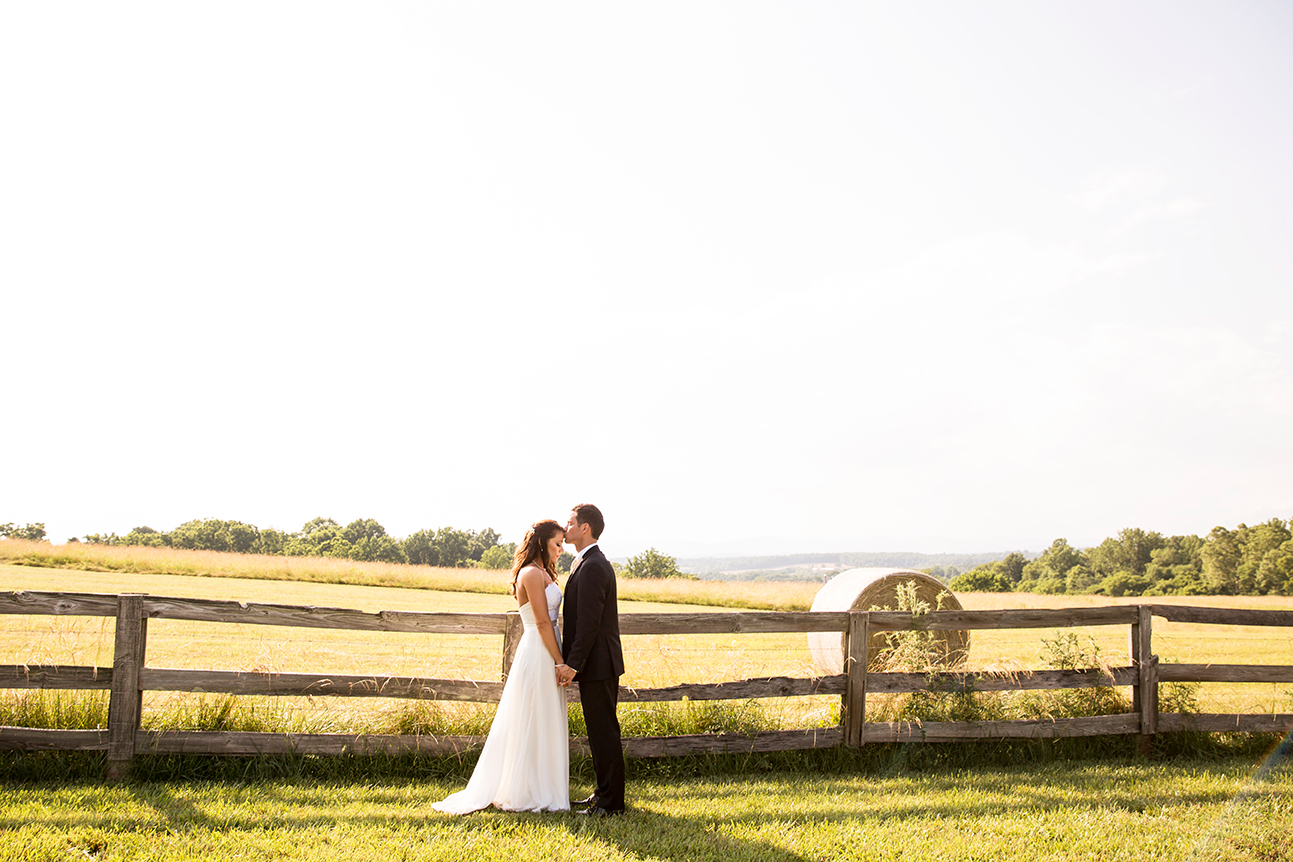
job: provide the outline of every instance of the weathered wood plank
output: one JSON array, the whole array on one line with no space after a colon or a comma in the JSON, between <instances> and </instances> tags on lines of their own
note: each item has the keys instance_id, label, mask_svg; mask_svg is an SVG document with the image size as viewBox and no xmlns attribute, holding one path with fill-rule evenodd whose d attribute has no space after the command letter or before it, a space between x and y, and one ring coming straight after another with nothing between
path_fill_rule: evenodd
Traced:
<instances>
[{"instance_id":1,"label":"weathered wood plank","mask_svg":"<svg viewBox=\"0 0 1293 862\"><path fill-rule=\"evenodd\" d=\"M144 668L139 676L145 690L217 693L249 695L364 697L404 698L497 703L504 685L500 682L366 675L329 675L314 673L275 673Z\"/></svg>"},{"instance_id":2,"label":"weathered wood plank","mask_svg":"<svg viewBox=\"0 0 1293 862\"><path fill-rule=\"evenodd\" d=\"M118 599L116 594L72 593L36 591L0 591L0 614L67 615L92 616L113 616L117 613Z\"/></svg>"},{"instance_id":3,"label":"weathered wood plank","mask_svg":"<svg viewBox=\"0 0 1293 862\"><path fill-rule=\"evenodd\" d=\"M1103 670L1047 670L1012 672L948 672L927 674L890 672L872 672L867 675L868 692L891 694L929 690L938 692L1003 691L1100 687L1115 686L1135 686L1140 676L1135 667L1110 668L1107 673Z\"/></svg>"},{"instance_id":4,"label":"weathered wood plank","mask_svg":"<svg viewBox=\"0 0 1293 862\"><path fill-rule=\"evenodd\" d=\"M242 756L275 755L343 755L406 754L459 755L481 747L485 741L483 736L316 734L281 734L248 732L140 731L136 745L140 753ZM842 742L842 732L837 728L762 732L748 736L737 734L711 734L657 737L628 737L623 740L625 755L632 757L659 757L706 753L749 753L835 747ZM586 737L572 737L569 742L572 753L587 755L588 750Z\"/></svg>"},{"instance_id":5,"label":"weathered wood plank","mask_svg":"<svg viewBox=\"0 0 1293 862\"><path fill-rule=\"evenodd\" d=\"M710 634L844 631L848 623L848 612L787 612L745 611L744 612L619 614L621 635L658 634Z\"/></svg>"},{"instance_id":6,"label":"weathered wood plank","mask_svg":"<svg viewBox=\"0 0 1293 862\"><path fill-rule=\"evenodd\" d=\"M1159 664L1159 678L1161 682L1231 682L1282 683L1293 682L1293 666L1281 665L1192 664Z\"/></svg>"},{"instance_id":7,"label":"weathered wood plank","mask_svg":"<svg viewBox=\"0 0 1293 862\"><path fill-rule=\"evenodd\" d=\"M497 703L504 685L500 682L365 675L330 675L306 673L274 673L145 668L139 674L144 690L288 696L387 697ZM693 700L724 700L842 694L844 687L844 676L805 679L782 677L759 678L718 683L682 684L661 688L620 688L620 700L624 702L651 702ZM578 685L571 687L571 702L578 701Z\"/></svg>"},{"instance_id":8,"label":"weathered wood plank","mask_svg":"<svg viewBox=\"0 0 1293 862\"><path fill-rule=\"evenodd\" d=\"M1154 615L1173 622L1246 626L1293 626L1293 610L1274 610L1231 608L1220 608L1158 604L1151 604L1150 607Z\"/></svg>"},{"instance_id":9,"label":"weathered wood plank","mask_svg":"<svg viewBox=\"0 0 1293 862\"><path fill-rule=\"evenodd\" d=\"M1156 731L1156 715L1158 707L1158 687L1157 658L1152 652L1152 609L1146 605L1137 606L1137 622L1131 628L1132 649L1131 653L1132 665L1138 668L1139 679L1133 690L1132 712L1140 715L1142 737L1152 736ZM1149 740L1145 739L1141 745L1147 749Z\"/></svg>"},{"instance_id":10,"label":"weathered wood plank","mask_svg":"<svg viewBox=\"0 0 1293 862\"><path fill-rule=\"evenodd\" d=\"M1137 621L1138 613L1135 605L1082 608L1052 609L961 610L932 611L918 617L906 611L871 611L871 629L936 631L949 630L1052 628L1104 625L1128 625Z\"/></svg>"},{"instance_id":11,"label":"weathered wood plank","mask_svg":"<svg viewBox=\"0 0 1293 862\"><path fill-rule=\"evenodd\" d=\"M0 728L0 750L21 751L106 751L110 744L110 735L108 730L101 729L83 730L61 730L25 728L4 726Z\"/></svg>"},{"instance_id":12,"label":"weathered wood plank","mask_svg":"<svg viewBox=\"0 0 1293 862\"><path fill-rule=\"evenodd\" d=\"M454 614L389 611L370 613L347 609L149 596L145 604L147 616L203 621L433 633L502 634L506 614ZM876 611L870 627L888 630L912 628L934 630L1065 627L1069 626L1130 624L1136 621L1139 606L1149 607L1153 614L1169 621L1254 626L1293 626L1293 611L1150 604L1060 609L1027 609L934 611L917 618L903 611ZM686 614L621 614L621 632L631 634L845 631L848 612L752 612L748 611ZM117 596L110 594L35 591L0 591L0 613L111 616L116 614Z\"/></svg>"},{"instance_id":13,"label":"weathered wood plank","mask_svg":"<svg viewBox=\"0 0 1293 862\"><path fill-rule=\"evenodd\" d=\"M1293 714L1189 714L1161 713L1158 719L1158 729L1160 733L1189 731L1206 732L1279 733L1284 734L1293 731Z\"/></svg>"},{"instance_id":14,"label":"weathered wood plank","mask_svg":"<svg viewBox=\"0 0 1293 862\"><path fill-rule=\"evenodd\" d=\"M408 754L457 755L484 745L484 736L472 736L321 734L291 734L251 732L173 731L139 731L136 742L139 753L160 754L186 754L242 756L277 755L341 755Z\"/></svg>"},{"instance_id":15,"label":"weathered wood plank","mask_svg":"<svg viewBox=\"0 0 1293 862\"><path fill-rule=\"evenodd\" d=\"M870 629L870 611L849 613L849 625L846 638L845 653L846 691L842 702L845 745L856 747L862 745L869 677L867 670Z\"/></svg>"},{"instance_id":16,"label":"weathered wood plank","mask_svg":"<svg viewBox=\"0 0 1293 862\"><path fill-rule=\"evenodd\" d=\"M1028 739L1136 734L1140 731L1139 715L1129 714L1064 719L968 722L911 722L867 723L864 729L864 743L922 742L946 742L970 739L1013 738Z\"/></svg>"},{"instance_id":17,"label":"weathered wood plank","mask_svg":"<svg viewBox=\"0 0 1293 862\"><path fill-rule=\"evenodd\" d=\"M711 734L658 737L630 737L623 740L625 755L632 757L667 757L706 753L747 753L800 750L837 747L843 743L843 731L837 727L819 729L760 732L749 736L738 734ZM572 750L582 753L587 750L586 739L573 739Z\"/></svg>"},{"instance_id":18,"label":"weathered wood plank","mask_svg":"<svg viewBox=\"0 0 1293 862\"><path fill-rule=\"evenodd\" d=\"M149 596L143 606L148 617L156 618L209 622L370 631L403 632L431 634L503 634L507 614L501 613L428 613L396 611L364 612L353 609L238 602L234 601L157 597Z\"/></svg>"},{"instance_id":19,"label":"weathered wood plank","mask_svg":"<svg viewBox=\"0 0 1293 862\"><path fill-rule=\"evenodd\" d=\"M96 690L109 690L111 685L112 669L86 666L20 665L0 665L0 689Z\"/></svg>"},{"instance_id":20,"label":"weathered wood plank","mask_svg":"<svg viewBox=\"0 0 1293 862\"><path fill-rule=\"evenodd\" d=\"M637 689L620 686L620 702L657 702L689 700L697 701L710 700L728 700L842 694L846 683L843 675L816 678L767 677L718 683L680 684L666 687Z\"/></svg>"},{"instance_id":21,"label":"weathered wood plank","mask_svg":"<svg viewBox=\"0 0 1293 862\"><path fill-rule=\"evenodd\" d=\"M140 726L142 691L139 683L146 645L146 622L142 609L142 594L123 594L118 597L118 611L115 625L113 671L110 688L108 726L111 741L108 751L107 777L111 780L121 779L128 774L134 751L135 735Z\"/></svg>"}]
</instances>

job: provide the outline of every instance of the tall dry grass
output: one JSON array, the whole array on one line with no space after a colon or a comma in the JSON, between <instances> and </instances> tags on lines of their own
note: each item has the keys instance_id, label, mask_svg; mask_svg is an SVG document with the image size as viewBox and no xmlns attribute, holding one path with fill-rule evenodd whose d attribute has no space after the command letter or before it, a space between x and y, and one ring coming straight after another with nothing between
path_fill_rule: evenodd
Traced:
<instances>
[{"instance_id":1,"label":"tall dry grass","mask_svg":"<svg viewBox=\"0 0 1293 862\"><path fill-rule=\"evenodd\" d=\"M508 594L510 578L499 570L433 567L418 565L365 562L325 557L290 557L159 548L71 543L62 545L13 539L0 540L0 563L83 571L307 582L344 585L386 587L500 595ZM621 600L779 611L808 610L819 585L808 583L734 583L682 580L640 580L620 577L618 587Z\"/></svg>"}]
</instances>

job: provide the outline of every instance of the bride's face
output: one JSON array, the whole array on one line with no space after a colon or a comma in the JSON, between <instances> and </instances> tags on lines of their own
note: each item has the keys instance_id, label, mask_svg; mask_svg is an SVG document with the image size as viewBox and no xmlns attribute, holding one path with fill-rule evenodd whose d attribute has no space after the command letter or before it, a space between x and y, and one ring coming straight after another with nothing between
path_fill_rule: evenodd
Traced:
<instances>
[{"instance_id":1,"label":"bride's face","mask_svg":"<svg viewBox=\"0 0 1293 862\"><path fill-rule=\"evenodd\" d=\"M562 553L563 553L564 533L559 532L547 541L547 551L548 557L554 568Z\"/></svg>"}]
</instances>

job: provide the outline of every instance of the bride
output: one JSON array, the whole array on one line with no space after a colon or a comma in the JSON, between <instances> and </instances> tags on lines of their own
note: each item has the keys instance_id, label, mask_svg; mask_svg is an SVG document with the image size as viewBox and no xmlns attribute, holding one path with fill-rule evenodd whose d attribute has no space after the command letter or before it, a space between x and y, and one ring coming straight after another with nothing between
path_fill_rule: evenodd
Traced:
<instances>
[{"instance_id":1,"label":"bride","mask_svg":"<svg viewBox=\"0 0 1293 862\"><path fill-rule=\"evenodd\" d=\"M566 703L563 690L557 684L556 668L563 666L555 625L562 594L555 581L556 564L562 552L564 530L555 520L539 521L528 530L514 558L512 588L524 627L488 737L466 788L431 806L435 810L453 814L468 813L491 806L510 811L569 811L569 750Z\"/></svg>"}]
</instances>

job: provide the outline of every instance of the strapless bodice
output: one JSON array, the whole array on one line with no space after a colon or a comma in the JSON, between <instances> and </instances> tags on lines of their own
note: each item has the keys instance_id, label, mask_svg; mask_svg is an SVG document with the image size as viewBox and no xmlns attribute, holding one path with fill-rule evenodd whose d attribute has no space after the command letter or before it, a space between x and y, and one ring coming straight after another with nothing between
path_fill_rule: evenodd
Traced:
<instances>
[{"instance_id":1,"label":"strapless bodice","mask_svg":"<svg viewBox=\"0 0 1293 862\"><path fill-rule=\"evenodd\" d=\"M556 622L562 597L562 592L556 583L549 583L545 589L545 596L547 607L547 615L550 623ZM536 616L530 602L520 608L520 613L524 626L536 625Z\"/></svg>"}]
</instances>

